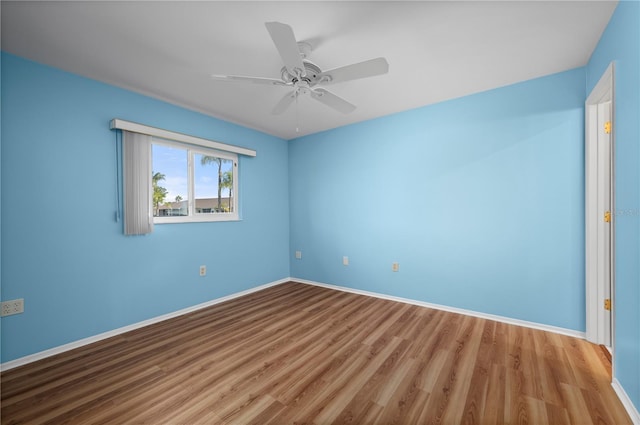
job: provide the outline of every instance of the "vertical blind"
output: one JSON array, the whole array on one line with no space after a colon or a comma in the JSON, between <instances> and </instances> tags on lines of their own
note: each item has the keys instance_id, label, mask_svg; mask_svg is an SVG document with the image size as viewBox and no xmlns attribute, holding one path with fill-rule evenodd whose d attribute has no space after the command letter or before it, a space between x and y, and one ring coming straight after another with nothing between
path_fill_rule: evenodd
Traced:
<instances>
[{"instance_id":1,"label":"vertical blind","mask_svg":"<svg viewBox=\"0 0 640 425\"><path fill-rule=\"evenodd\" d=\"M129 235L139 235L151 233L153 229L152 188L151 179L152 175L151 154L151 136L127 131L123 131L123 171L124 189L123 193L124 203L124 234Z\"/></svg>"}]
</instances>

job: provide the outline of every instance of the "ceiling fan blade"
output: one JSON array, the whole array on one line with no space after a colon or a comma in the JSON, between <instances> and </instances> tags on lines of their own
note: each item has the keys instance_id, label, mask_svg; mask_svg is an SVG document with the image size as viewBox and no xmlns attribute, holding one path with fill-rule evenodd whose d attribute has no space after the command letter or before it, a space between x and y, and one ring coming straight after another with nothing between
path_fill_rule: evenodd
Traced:
<instances>
[{"instance_id":1,"label":"ceiling fan blade","mask_svg":"<svg viewBox=\"0 0 640 425\"><path fill-rule=\"evenodd\" d=\"M280 85L284 86L288 84L281 80L269 78L255 77L244 76L228 75L218 75L212 74L211 77L212 79L220 81L233 82L243 82L256 84L269 85Z\"/></svg>"},{"instance_id":2,"label":"ceiling fan blade","mask_svg":"<svg viewBox=\"0 0 640 425\"><path fill-rule=\"evenodd\" d=\"M388 63L385 58L380 57L362 62L322 72L317 76L321 78L326 76L325 81L322 81L323 84L330 84L357 79L370 77L388 73L389 67Z\"/></svg>"},{"instance_id":3,"label":"ceiling fan blade","mask_svg":"<svg viewBox=\"0 0 640 425\"><path fill-rule=\"evenodd\" d=\"M288 93L284 96L281 99L272 110L272 114L277 115L281 114L292 104L295 99L297 95L296 91L291 91L293 92Z\"/></svg>"},{"instance_id":4,"label":"ceiling fan blade","mask_svg":"<svg viewBox=\"0 0 640 425\"><path fill-rule=\"evenodd\" d=\"M351 112L356 109L356 106L350 103L338 96L322 88L316 88L309 91L312 98L342 113L347 114Z\"/></svg>"},{"instance_id":5,"label":"ceiling fan blade","mask_svg":"<svg viewBox=\"0 0 640 425\"><path fill-rule=\"evenodd\" d=\"M299 72L301 76L305 76L306 73L295 37L292 29L289 25L277 22L267 22L265 25L289 73L296 76Z\"/></svg>"}]
</instances>

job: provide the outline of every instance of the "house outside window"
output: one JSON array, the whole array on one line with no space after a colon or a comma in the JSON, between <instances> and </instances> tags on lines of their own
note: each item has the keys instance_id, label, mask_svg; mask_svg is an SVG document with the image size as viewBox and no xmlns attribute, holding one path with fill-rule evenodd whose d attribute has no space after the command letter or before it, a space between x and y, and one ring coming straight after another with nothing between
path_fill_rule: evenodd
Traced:
<instances>
[{"instance_id":1,"label":"house outside window","mask_svg":"<svg viewBox=\"0 0 640 425\"><path fill-rule=\"evenodd\" d=\"M188 145L154 137L152 141L152 159L153 210L154 224L167 223L239 220L237 201L238 197L238 160L236 154Z\"/></svg>"}]
</instances>

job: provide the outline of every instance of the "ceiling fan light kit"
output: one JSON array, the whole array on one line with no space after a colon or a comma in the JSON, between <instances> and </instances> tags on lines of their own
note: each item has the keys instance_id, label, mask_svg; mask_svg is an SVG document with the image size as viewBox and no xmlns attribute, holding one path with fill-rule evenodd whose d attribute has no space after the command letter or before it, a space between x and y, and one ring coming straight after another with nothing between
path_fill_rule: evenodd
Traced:
<instances>
[{"instance_id":1,"label":"ceiling fan light kit","mask_svg":"<svg viewBox=\"0 0 640 425\"><path fill-rule=\"evenodd\" d=\"M281 86L288 87L293 90L283 96L272 110L272 114L278 115L286 111L299 95L308 95L313 99L339 112L347 114L355 110L356 106L331 92L319 86L332 84L380 75L388 73L388 64L385 58L377 58L325 71L317 65L306 59L312 51L312 47L309 43L296 41L293 31L289 25L277 22L267 22L265 25L279 53L284 65L281 71L281 79L232 75L211 75L214 80L222 81Z\"/></svg>"}]
</instances>

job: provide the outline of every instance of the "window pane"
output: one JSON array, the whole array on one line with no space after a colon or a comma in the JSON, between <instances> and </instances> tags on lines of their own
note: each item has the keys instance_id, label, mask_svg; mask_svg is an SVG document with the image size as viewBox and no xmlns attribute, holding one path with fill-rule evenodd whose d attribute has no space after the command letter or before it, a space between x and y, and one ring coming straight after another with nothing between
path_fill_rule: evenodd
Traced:
<instances>
[{"instance_id":1,"label":"window pane","mask_svg":"<svg viewBox=\"0 0 640 425\"><path fill-rule=\"evenodd\" d=\"M228 159L221 158L200 154L194 154L194 161L195 214L226 213L233 212L233 161Z\"/></svg>"},{"instance_id":2,"label":"window pane","mask_svg":"<svg viewBox=\"0 0 640 425\"><path fill-rule=\"evenodd\" d=\"M188 190L187 186L188 178L188 161L187 150L156 144L152 144L152 164L153 204L154 217L181 216L188 216Z\"/></svg>"}]
</instances>

